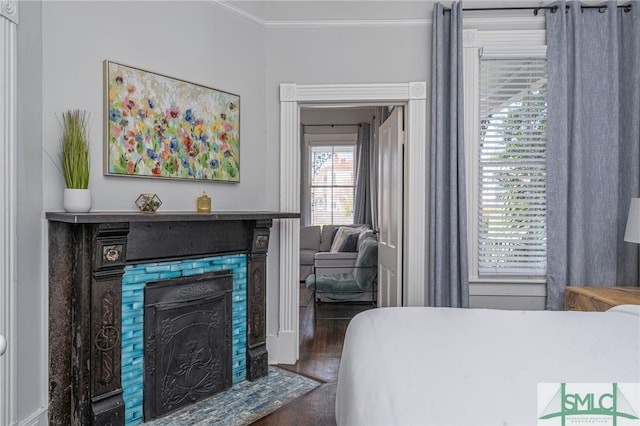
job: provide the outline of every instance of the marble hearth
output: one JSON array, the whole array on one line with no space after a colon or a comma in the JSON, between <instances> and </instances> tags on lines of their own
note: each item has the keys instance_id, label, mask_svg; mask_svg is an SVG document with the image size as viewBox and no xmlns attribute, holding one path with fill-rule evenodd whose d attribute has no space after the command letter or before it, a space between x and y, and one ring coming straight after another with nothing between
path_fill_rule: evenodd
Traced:
<instances>
[{"instance_id":1,"label":"marble hearth","mask_svg":"<svg viewBox=\"0 0 640 426\"><path fill-rule=\"evenodd\" d=\"M130 417L138 410L136 398L122 394L139 390L130 382L139 380L143 370L128 367L137 363L131 355L142 351L137 326L140 303L135 289L144 288L135 281L157 277L175 278L178 270L184 276L223 270L234 276L233 286L234 314L243 321L243 328L233 327L233 380L253 380L267 374L266 330L265 323L266 257L272 219L298 218L298 213L262 212L224 212L205 214L175 212L150 215L130 212L77 214L50 212L45 215L49 221L49 420L51 425L114 425L133 424L142 420Z\"/></svg>"}]
</instances>

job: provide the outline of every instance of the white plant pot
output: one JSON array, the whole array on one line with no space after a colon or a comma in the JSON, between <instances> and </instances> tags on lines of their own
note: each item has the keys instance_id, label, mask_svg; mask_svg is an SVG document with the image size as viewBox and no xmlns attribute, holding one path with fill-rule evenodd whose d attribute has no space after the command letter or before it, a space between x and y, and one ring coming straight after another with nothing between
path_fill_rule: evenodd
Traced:
<instances>
[{"instance_id":1,"label":"white plant pot","mask_svg":"<svg viewBox=\"0 0 640 426\"><path fill-rule=\"evenodd\" d=\"M91 208L91 193L89 189L77 189L65 188L63 196L63 207L66 212L77 213L89 212Z\"/></svg>"}]
</instances>

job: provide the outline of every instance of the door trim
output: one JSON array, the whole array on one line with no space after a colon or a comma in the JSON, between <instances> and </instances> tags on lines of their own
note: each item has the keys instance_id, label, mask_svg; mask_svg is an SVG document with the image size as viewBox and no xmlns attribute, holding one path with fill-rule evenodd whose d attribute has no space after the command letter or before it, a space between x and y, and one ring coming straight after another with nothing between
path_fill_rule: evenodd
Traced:
<instances>
[{"instance_id":1,"label":"door trim","mask_svg":"<svg viewBox=\"0 0 640 426\"><path fill-rule=\"evenodd\" d=\"M403 293L405 306L426 306L426 273L427 267L426 245L428 240L426 182L429 171L427 157L426 128L426 81L419 82L371 84L303 84L289 83L280 85L280 211L300 211L300 105L327 102L406 103L407 134L406 147L406 171L405 194L405 227L411 232L405 232L404 257L405 288ZM299 341L299 220L280 221L279 247L280 267L279 330L278 335L278 362L292 364L298 359Z\"/></svg>"},{"instance_id":2,"label":"door trim","mask_svg":"<svg viewBox=\"0 0 640 426\"><path fill-rule=\"evenodd\" d=\"M16 245L16 212L17 122L17 5L15 1L0 0L0 32L3 36L0 46L0 133L5 150L5 154L2 160L2 175L0 183L0 333L5 336L7 343L6 351L0 359L0 418L0 424L9 425L16 423L17 407L16 346Z\"/></svg>"}]
</instances>

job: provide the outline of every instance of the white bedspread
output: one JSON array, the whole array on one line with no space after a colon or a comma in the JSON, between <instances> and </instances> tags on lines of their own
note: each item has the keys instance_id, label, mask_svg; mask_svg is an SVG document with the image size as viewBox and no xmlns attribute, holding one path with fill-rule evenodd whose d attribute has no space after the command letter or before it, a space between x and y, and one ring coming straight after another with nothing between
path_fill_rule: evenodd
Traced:
<instances>
[{"instance_id":1,"label":"white bedspread","mask_svg":"<svg viewBox=\"0 0 640 426\"><path fill-rule=\"evenodd\" d=\"M627 305L605 312L504 311L500 310L435 308L384 308L367 311L356 316L348 327L340 368L337 392L336 413L338 425L536 425L538 416L537 383L640 383L640 306Z\"/></svg>"}]
</instances>

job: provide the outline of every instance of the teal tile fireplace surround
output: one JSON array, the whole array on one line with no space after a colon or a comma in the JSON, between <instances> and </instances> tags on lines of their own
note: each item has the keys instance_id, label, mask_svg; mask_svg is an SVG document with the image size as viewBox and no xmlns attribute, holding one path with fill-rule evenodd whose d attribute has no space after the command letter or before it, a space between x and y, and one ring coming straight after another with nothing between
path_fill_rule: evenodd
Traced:
<instances>
[{"instance_id":1,"label":"teal tile fireplace surround","mask_svg":"<svg viewBox=\"0 0 640 426\"><path fill-rule=\"evenodd\" d=\"M122 287L121 372L123 396L125 408L125 426L137 425L143 421L144 363L144 338L143 334L144 324L144 290L146 283L202 274L209 272L230 271L233 276L232 309L232 375L234 384L246 380L246 344L247 302L246 297L247 267L246 254L238 254L197 259L131 265L125 267L122 279Z\"/></svg>"},{"instance_id":2,"label":"teal tile fireplace surround","mask_svg":"<svg viewBox=\"0 0 640 426\"><path fill-rule=\"evenodd\" d=\"M45 214L49 222L49 424L93 424L130 425L141 423L144 418L143 386L144 382L143 366L145 339L141 318L144 307L144 289L147 283L226 271L233 277L230 307L231 313L231 366L233 381L254 380L267 374L266 327L266 259L270 230L273 219L299 218L299 213L263 212L215 212L209 213L171 212L151 214L132 212L95 212L78 214L50 212Z\"/></svg>"}]
</instances>

